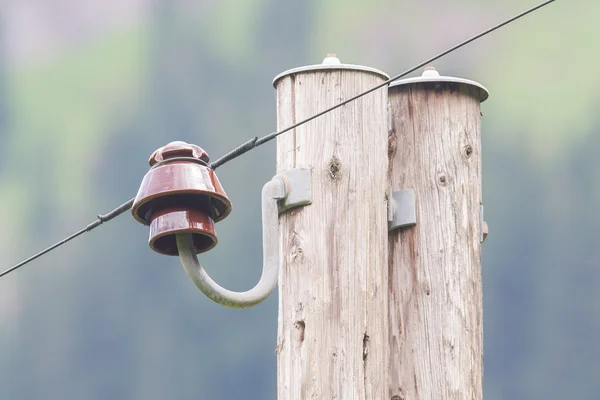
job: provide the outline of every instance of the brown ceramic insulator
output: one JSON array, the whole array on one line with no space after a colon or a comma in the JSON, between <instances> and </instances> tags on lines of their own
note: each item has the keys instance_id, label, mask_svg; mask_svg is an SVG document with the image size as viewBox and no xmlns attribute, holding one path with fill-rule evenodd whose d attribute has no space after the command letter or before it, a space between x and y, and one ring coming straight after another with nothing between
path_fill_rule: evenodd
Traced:
<instances>
[{"instance_id":1,"label":"brown ceramic insulator","mask_svg":"<svg viewBox=\"0 0 600 400\"><path fill-rule=\"evenodd\" d=\"M135 219L146 225L150 224L150 218L153 213L166 207L175 206L192 208L205 211L217 222L225 218L231 212L232 206L214 171L208 167L192 162L177 162L162 165L150 170L144 177L132 208L132 212Z\"/></svg>"},{"instance_id":2,"label":"brown ceramic insulator","mask_svg":"<svg viewBox=\"0 0 600 400\"><path fill-rule=\"evenodd\" d=\"M174 256L178 256L178 251L176 241L176 234L181 233L192 233L195 247L196 253L200 253L205 252L213 248L217 243L217 238L213 221L211 217L202 211L194 209L179 207L168 207L154 213L151 217L149 244L152 249L159 253Z\"/></svg>"},{"instance_id":3,"label":"brown ceramic insulator","mask_svg":"<svg viewBox=\"0 0 600 400\"><path fill-rule=\"evenodd\" d=\"M150 225L150 247L161 254L178 255L176 240L176 233L192 233L196 252L200 253L209 250L216 245L217 239L214 224L224 218L231 212L232 206L215 173L208 165L209 159L208 154L200 147L182 142L172 142L154 152L148 161L152 167L144 177L132 207L132 214L141 224Z\"/></svg>"}]
</instances>

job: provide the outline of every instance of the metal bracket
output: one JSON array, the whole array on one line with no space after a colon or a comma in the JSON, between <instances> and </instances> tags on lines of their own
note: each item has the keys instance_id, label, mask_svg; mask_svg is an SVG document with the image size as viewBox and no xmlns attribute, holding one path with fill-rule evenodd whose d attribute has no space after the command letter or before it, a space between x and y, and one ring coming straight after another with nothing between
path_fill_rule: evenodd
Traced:
<instances>
[{"instance_id":1,"label":"metal bracket","mask_svg":"<svg viewBox=\"0 0 600 400\"><path fill-rule=\"evenodd\" d=\"M288 210L296 207L308 205L312 203L312 195L311 170L306 168L298 168L296 169L288 170L281 173L278 176L282 177L285 182L287 191L287 196L279 201L279 213L282 213Z\"/></svg>"},{"instance_id":2,"label":"metal bracket","mask_svg":"<svg viewBox=\"0 0 600 400\"><path fill-rule=\"evenodd\" d=\"M211 279L198 260L195 247L191 233L177 234L176 239L179 256L187 274L200 291L212 300L222 305L233 308L245 308L253 306L263 301L276 288L281 264L280 231L279 216L281 212L291 208L310 204L312 199L311 180L311 173L309 169L295 169L278 174L264 185L261 193L263 248L263 265L260 281L251 289L244 292L236 292L226 289Z\"/></svg>"},{"instance_id":3,"label":"metal bracket","mask_svg":"<svg viewBox=\"0 0 600 400\"><path fill-rule=\"evenodd\" d=\"M484 207L485 206L481 205L481 210L480 229L481 234L480 239L480 243L484 242L488 235L489 229L487 224L488 223L484 221Z\"/></svg>"},{"instance_id":4,"label":"metal bracket","mask_svg":"<svg viewBox=\"0 0 600 400\"><path fill-rule=\"evenodd\" d=\"M388 230L390 231L416 225L416 206L415 193L413 189L404 189L406 190L392 191L388 200Z\"/></svg>"}]
</instances>

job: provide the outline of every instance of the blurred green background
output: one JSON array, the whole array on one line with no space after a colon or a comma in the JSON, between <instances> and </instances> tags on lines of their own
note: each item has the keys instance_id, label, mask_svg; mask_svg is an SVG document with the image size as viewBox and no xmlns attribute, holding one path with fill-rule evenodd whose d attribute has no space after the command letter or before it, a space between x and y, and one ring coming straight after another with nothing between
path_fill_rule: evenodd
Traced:
<instances>
[{"instance_id":1,"label":"blurred green background","mask_svg":"<svg viewBox=\"0 0 600 400\"><path fill-rule=\"evenodd\" d=\"M279 71L320 62L327 53L336 52L343 62L373 66L394 75L459 41L535 3L519 1L293 0L87 0L5 0L0 11L0 267L4 269L78 229L135 195L153 150L175 139L200 144L215 159L251 136L261 136L275 129L275 94L270 82ZM483 105L484 205L491 233L484 246L485 399L600 399L600 158L599 69L600 1L582 0L554 4L433 64L442 73L476 80L487 86L492 96ZM127 214L0 280L0 399L276 399L276 365L277 293L252 310L230 310L211 303L189 282L178 260L153 253L147 246L147 230ZM260 189L275 172L275 144L270 143L219 169L219 177L234 205L233 215L217 226L221 245L201 258L211 274L224 285L238 291L251 287L260 276Z\"/></svg>"}]
</instances>

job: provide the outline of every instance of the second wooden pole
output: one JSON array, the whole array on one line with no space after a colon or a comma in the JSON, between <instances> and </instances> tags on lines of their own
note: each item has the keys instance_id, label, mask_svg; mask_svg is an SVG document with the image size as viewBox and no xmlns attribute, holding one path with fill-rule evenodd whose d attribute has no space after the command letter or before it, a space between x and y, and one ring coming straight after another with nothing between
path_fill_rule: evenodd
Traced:
<instances>
[{"instance_id":1,"label":"second wooden pole","mask_svg":"<svg viewBox=\"0 0 600 400\"><path fill-rule=\"evenodd\" d=\"M391 364L388 399L482 400L483 374L482 285L481 275L482 201L480 103L487 98L487 90L477 83L458 78L442 77L433 69L429 69L420 77L403 80L391 85L389 89L391 119L390 144L390 178L392 190L415 189L417 225L390 234L390 290L389 307Z\"/></svg>"}]
</instances>

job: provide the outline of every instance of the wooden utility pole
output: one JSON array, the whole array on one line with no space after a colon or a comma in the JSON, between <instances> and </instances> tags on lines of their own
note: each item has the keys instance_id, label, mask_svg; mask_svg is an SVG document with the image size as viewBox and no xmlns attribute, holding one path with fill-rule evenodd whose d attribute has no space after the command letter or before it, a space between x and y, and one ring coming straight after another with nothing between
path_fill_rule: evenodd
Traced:
<instances>
[{"instance_id":1,"label":"wooden utility pole","mask_svg":"<svg viewBox=\"0 0 600 400\"><path fill-rule=\"evenodd\" d=\"M488 97L486 89L474 82L456 78L442 77L433 69L427 69L422 77L409 79L392 84L389 89L391 117L390 144L390 177L392 190L415 189L417 226L390 233L389 241L390 265L389 321L390 325L390 392L383 398L397 400L449 400L482 399L483 359L481 250L482 232L482 198L480 103Z\"/></svg>"},{"instance_id":2,"label":"wooden utility pole","mask_svg":"<svg viewBox=\"0 0 600 400\"><path fill-rule=\"evenodd\" d=\"M386 205L388 163L387 150L387 92L384 88L303 125L277 139L277 172L298 168L309 168L312 172L312 204L280 215L283 257L279 282L279 312L277 350L278 369L278 399L386 399L388 394L389 357L388 338L388 239ZM388 78L385 74L371 68L341 64L335 56L328 56L323 64L287 71L275 78L274 85L277 90L277 122L280 130L374 86Z\"/></svg>"}]
</instances>

